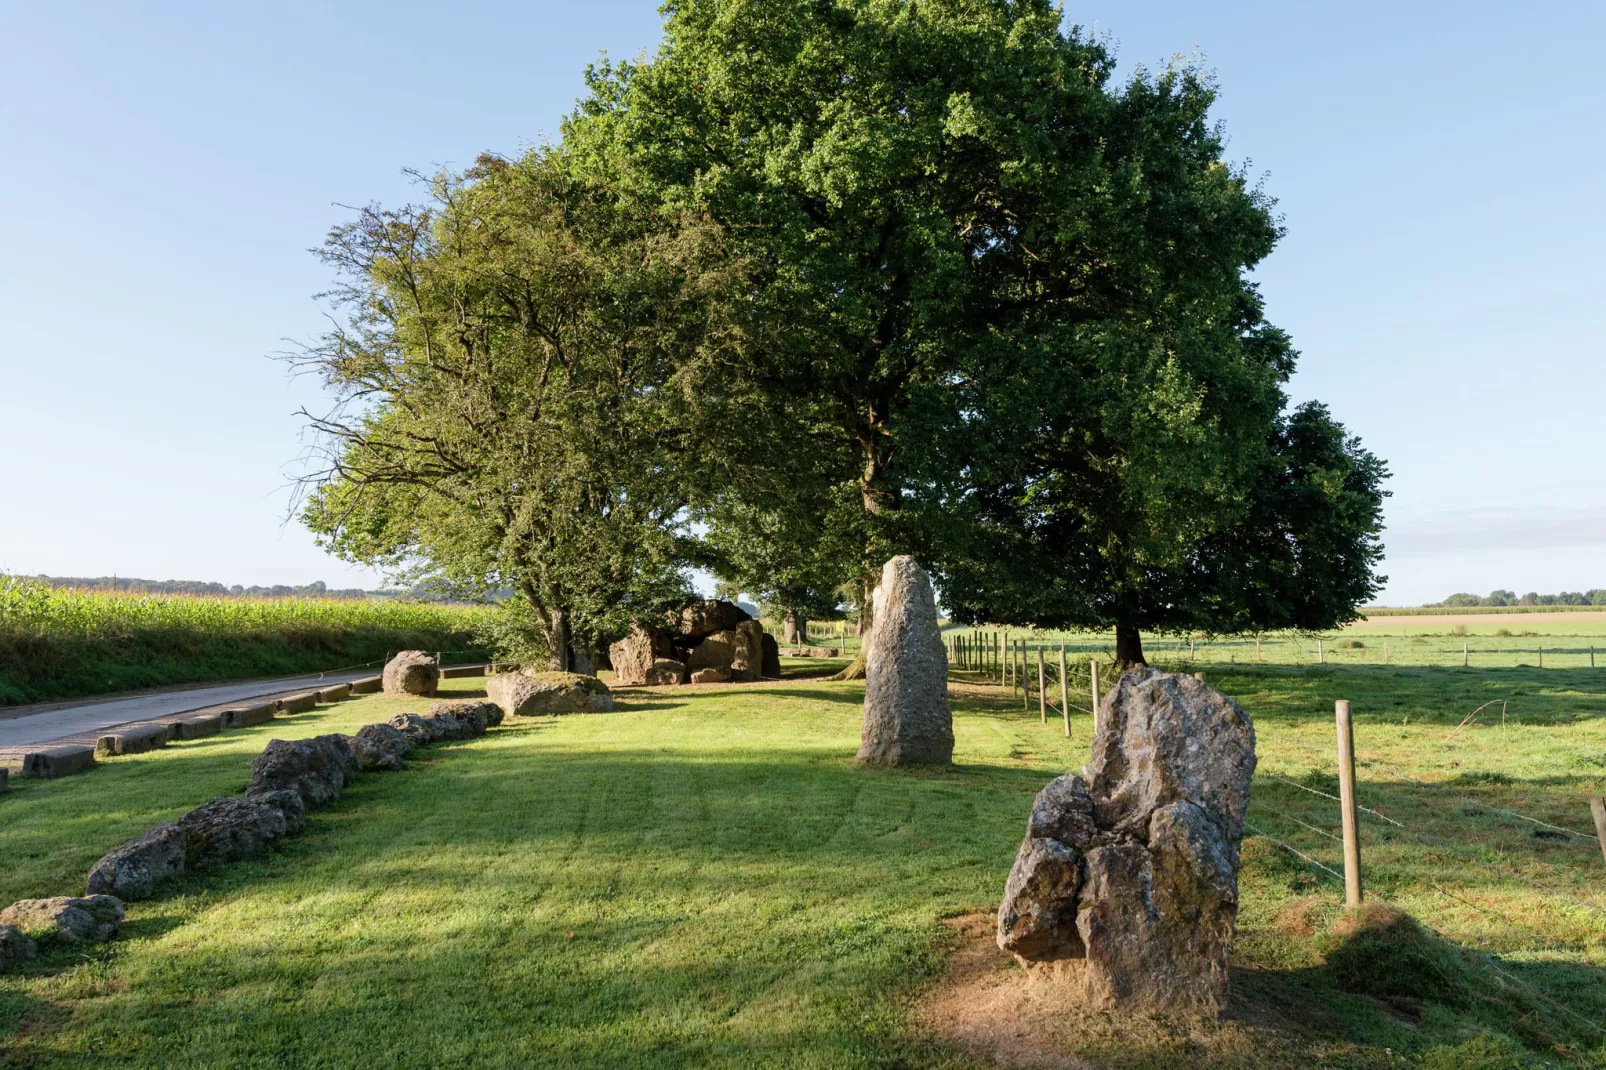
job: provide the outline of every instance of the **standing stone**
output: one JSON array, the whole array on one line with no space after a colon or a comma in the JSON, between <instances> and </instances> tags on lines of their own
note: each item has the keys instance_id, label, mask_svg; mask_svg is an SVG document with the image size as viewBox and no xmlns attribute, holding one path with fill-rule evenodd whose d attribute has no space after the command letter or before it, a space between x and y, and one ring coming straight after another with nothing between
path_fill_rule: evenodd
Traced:
<instances>
[{"instance_id":1,"label":"standing stone","mask_svg":"<svg viewBox=\"0 0 1606 1070\"><path fill-rule=\"evenodd\" d=\"M768 679L775 679L780 677L779 649L775 638L767 632L762 637L761 677Z\"/></svg>"},{"instance_id":2,"label":"standing stone","mask_svg":"<svg viewBox=\"0 0 1606 1070\"><path fill-rule=\"evenodd\" d=\"M1232 700L1194 677L1144 668L1127 672L1102 702L1092 757L1081 776L1058 777L1038 794L998 915L998 945L1026 962L1086 956L1085 997L1094 1008L1214 1015L1226 1005L1228 957L1235 927L1239 850L1256 757L1253 723Z\"/></svg>"},{"instance_id":3,"label":"standing stone","mask_svg":"<svg viewBox=\"0 0 1606 1070\"><path fill-rule=\"evenodd\" d=\"M669 657L673 651L668 638L660 629L633 624L629 633L621 640L609 646L609 659L616 674L615 683L622 686L638 685L646 682L647 675L657 660Z\"/></svg>"},{"instance_id":4,"label":"standing stone","mask_svg":"<svg viewBox=\"0 0 1606 1070\"><path fill-rule=\"evenodd\" d=\"M435 696L440 677L439 664L434 655L422 651L411 650L398 653L383 669L383 693Z\"/></svg>"},{"instance_id":5,"label":"standing stone","mask_svg":"<svg viewBox=\"0 0 1606 1070\"><path fill-rule=\"evenodd\" d=\"M873 599L873 626L866 645L866 699L859 761L888 765L950 763L954 744L951 711L947 695L947 658L937 619L935 599L929 576L910 556L900 555L887 561Z\"/></svg>"},{"instance_id":6,"label":"standing stone","mask_svg":"<svg viewBox=\"0 0 1606 1070\"><path fill-rule=\"evenodd\" d=\"M760 679L763 656L763 642L764 634L762 625L757 619L749 619L738 624L735 630L736 637L731 666L732 681L743 682L753 682Z\"/></svg>"}]
</instances>

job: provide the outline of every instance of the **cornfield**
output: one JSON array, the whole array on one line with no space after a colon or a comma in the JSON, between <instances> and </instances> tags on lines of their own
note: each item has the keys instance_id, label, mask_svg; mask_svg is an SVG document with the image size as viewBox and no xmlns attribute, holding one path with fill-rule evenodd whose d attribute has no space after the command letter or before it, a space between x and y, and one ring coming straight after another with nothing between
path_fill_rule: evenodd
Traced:
<instances>
[{"instance_id":1,"label":"cornfield","mask_svg":"<svg viewBox=\"0 0 1606 1070\"><path fill-rule=\"evenodd\" d=\"M408 602L332 600L289 598L259 599L138 594L53 588L36 580L0 575L0 705L173 684L317 672L377 661L402 648L455 652L466 659L486 653L476 637L489 609Z\"/></svg>"}]
</instances>

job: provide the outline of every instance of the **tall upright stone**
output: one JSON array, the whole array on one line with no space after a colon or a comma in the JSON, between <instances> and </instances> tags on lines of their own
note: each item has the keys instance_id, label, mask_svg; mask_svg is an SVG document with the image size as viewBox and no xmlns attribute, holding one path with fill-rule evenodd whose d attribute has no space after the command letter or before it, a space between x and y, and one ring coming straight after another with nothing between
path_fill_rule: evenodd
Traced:
<instances>
[{"instance_id":1,"label":"tall upright stone","mask_svg":"<svg viewBox=\"0 0 1606 1070\"><path fill-rule=\"evenodd\" d=\"M866 696L859 761L883 765L944 764L951 762L954 742L951 711L947 694L947 658L938 623L934 593L929 575L911 556L899 555L886 562L873 597L873 625L866 643Z\"/></svg>"},{"instance_id":2,"label":"tall upright stone","mask_svg":"<svg viewBox=\"0 0 1606 1070\"><path fill-rule=\"evenodd\" d=\"M1080 776L1060 776L1038 794L998 915L998 945L1026 962L1085 957L1086 999L1092 1007L1173 1013L1218 1014L1226 1002L1228 957L1235 927L1239 851L1256 757L1254 725L1231 698L1193 677L1144 668L1128 671L1101 703L1092 757Z\"/></svg>"}]
</instances>

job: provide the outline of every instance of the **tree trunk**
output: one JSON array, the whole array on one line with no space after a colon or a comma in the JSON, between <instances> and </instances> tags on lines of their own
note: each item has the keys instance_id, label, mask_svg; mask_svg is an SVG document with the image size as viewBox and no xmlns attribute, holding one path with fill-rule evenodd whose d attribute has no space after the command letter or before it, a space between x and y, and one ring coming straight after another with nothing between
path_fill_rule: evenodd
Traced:
<instances>
[{"instance_id":1,"label":"tree trunk","mask_svg":"<svg viewBox=\"0 0 1606 1070\"><path fill-rule=\"evenodd\" d=\"M1144 666L1148 664L1144 656L1140 632L1134 624L1118 622L1116 628L1116 650L1115 659L1117 668L1123 670L1137 666Z\"/></svg>"},{"instance_id":2,"label":"tree trunk","mask_svg":"<svg viewBox=\"0 0 1606 1070\"><path fill-rule=\"evenodd\" d=\"M571 637L568 611L564 609L553 609L550 616L550 653L549 666L551 671L566 672L570 667L570 649Z\"/></svg>"},{"instance_id":3,"label":"tree trunk","mask_svg":"<svg viewBox=\"0 0 1606 1070\"><path fill-rule=\"evenodd\" d=\"M866 674L866 645L873 626L873 592L880 572L864 577L862 589L864 593L860 600L857 629L861 644L853 659L847 667L828 679L835 680L852 680L863 679Z\"/></svg>"},{"instance_id":4,"label":"tree trunk","mask_svg":"<svg viewBox=\"0 0 1606 1070\"><path fill-rule=\"evenodd\" d=\"M787 645L798 646L806 645L807 641L806 622L797 610L789 608L784 611L783 620L783 640Z\"/></svg>"}]
</instances>

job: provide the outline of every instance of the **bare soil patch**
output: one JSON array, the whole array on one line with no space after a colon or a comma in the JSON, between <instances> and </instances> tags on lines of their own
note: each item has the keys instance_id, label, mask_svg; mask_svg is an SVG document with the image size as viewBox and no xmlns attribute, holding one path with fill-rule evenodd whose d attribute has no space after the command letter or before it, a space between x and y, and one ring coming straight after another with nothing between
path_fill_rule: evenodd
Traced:
<instances>
[{"instance_id":1,"label":"bare soil patch","mask_svg":"<svg viewBox=\"0 0 1606 1070\"><path fill-rule=\"evenodd\" d=\"M1087 1009L1082 993L1082 962L1072 961L1023 967L995 946L994 915L978 913L945 920L954 937L945 976L923 996L918 1012L920 1024L946 1046L994 1066L1030 1070L1203 1070L1218 1067L1274 1067L1307 1070L1340 1052L1352 1058L1358 1054L1351 1045L1306 1035L1299 1024L1303 1017L1319 1030L1327 1016L1286 991L1271 991L1263 971L1235 968L1232 1006L1224 1020L1163 1019Z\"/></svg>"}]
</instances>

